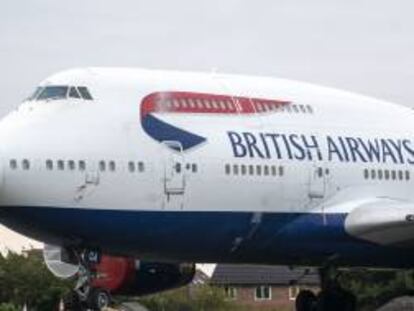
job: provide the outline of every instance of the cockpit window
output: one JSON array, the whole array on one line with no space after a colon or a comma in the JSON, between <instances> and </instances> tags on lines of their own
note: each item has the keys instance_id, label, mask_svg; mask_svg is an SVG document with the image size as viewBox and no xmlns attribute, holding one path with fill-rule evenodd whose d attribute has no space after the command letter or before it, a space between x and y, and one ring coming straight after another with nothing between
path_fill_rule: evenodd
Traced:
<instances>
[{"instance_id":1,"label":"cockpit window","mask_svg":"<svg viewBox=\"0 0 414 311\"><path fill-rule=\"evenodd\" d=\"M41 92L42 92L43 88L44 87L37 87L35 91L27 100L31 101L32 100L36 99Z\"/></svg>"},{"instance_id":2,"label":"cockpit window","mask_svg":"<svg viewBox=\"0 0 414 311\"><path fill-rule=\"evenodd\" d=\"M37 100L52 100L63 99L67 98L68 88L69 90L68 86L48 86L43 88L42 92L38 95Z\"/></svg>"},{"instance_id":3,"label":"cockpit window","mask_svg":"<svg viewBox=\"0 0 414 311\"><path fill-rule=\"evenodd\" d=\"M78 89L83 99L88 100L93 100L93 99L89 91L86 87L83 87L79 86Z\"/></svg>"},{"instance_id":4,"label":"cockpit window","mask_svg":"<svg viewBox=\"0 0 414 311\"><path fill-rule=\"evenodd\" d=\"M43 87L38 87L35 91L27 100L31 101L38 100L36 101L49 100L56 100L60 99L73 98L87 100L93 100L93 98L87 87L81 86L47 86Z\"/></svg>"},{"instance_id":5,"label":"cockpit window","mask_svg":"<svg viewBox=\"0 0 414 311\"><path fill-rule=\"evenodd\" d=\"M70 88L69 97L74 98L78 98L78 99L82 97L79 94L79 93L75 87L72 87Z\"/></svg>"}]
</instances>

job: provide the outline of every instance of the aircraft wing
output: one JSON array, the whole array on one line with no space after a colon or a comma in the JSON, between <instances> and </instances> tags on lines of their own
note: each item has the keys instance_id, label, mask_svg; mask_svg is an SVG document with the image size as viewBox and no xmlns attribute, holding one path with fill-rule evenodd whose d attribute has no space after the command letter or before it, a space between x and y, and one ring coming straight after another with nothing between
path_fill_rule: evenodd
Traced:
<instances>
[{"instance_id":1,"label":"aircraft wing","mask_svg":"<svg viewBox=\"0 0 414 311\"><path fill-rule=\"evenodd\" d=\"M366 240L380 244L385 245L405 247L414 247L414 203L410 202L393 200L384 198L370 202L361 204L352 210L345 219L345 228L347 232L353 236Z\"/></svg>"}]
</instances>

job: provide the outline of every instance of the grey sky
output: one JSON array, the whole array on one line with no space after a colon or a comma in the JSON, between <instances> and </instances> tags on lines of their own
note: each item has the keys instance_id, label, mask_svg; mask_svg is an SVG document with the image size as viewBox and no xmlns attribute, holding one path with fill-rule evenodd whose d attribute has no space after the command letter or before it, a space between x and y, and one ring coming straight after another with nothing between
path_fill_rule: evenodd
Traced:
<instances>
[{"instance_id":1,"label":"grey sky","mask_svg":"<svg viewBox=\"0 0 414 311\"><path fill-rule=\"evenodd\" d=\"M104 1L80 0L63 1L49 0L3 0L0 5L0 63L1 73L0 116L13 107L34 88L39 81L57 71L71 67L86 66L130 66L173 69L210 71L214 68L222 72L268 75L297 79L346 89L409 105L414 106L414 17L414 2L409 0L342 0L271 0L267 1L217 0L201 1L187 0L169 1L153 0L149 1L137 0Z\"/></svg>"}]
</instances>

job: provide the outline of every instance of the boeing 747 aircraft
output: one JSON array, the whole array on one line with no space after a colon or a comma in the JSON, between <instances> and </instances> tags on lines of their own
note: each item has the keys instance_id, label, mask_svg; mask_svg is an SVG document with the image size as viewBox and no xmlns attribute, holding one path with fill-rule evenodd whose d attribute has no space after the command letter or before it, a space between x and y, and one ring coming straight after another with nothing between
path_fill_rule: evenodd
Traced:
<instances>
[{"instance_id":1,"label":"boeing 747 aircraft","mask_svg":"<svg viewBox=\"0 0 414 311\"><path fill-rule=\"evenodd\" d=\"M141 258L147 261L165 262L167 268L176 265L176 269L160 269L166 274L173 273L178 285L189 279L185 263L204 262L271 264L321 267L322 290L317 297L309 291L300 292L296 302L297 310L354 310L355 298L337 285L330 271L345 267L394 268L413 268L414 204L414 111L406 107L342 91L288 80L216 74L183 73L137 69L86 68L66 71L47 78L28 99L0 122L1 177L0 182L0 221L14 230L49 244L44 252L49 266L56 274L79 277L76 291L81 301L91 301L93 308L99 309L105 299L104 292L92 288L96 277L90 267L100 262L102 254Z\"/></svg>"}]
</instances>

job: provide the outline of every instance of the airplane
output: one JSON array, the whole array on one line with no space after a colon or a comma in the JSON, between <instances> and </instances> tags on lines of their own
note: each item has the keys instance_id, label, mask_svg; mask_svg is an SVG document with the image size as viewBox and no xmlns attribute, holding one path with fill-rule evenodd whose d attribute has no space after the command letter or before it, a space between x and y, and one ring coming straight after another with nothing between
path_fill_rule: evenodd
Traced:
<instances>
[{"instance_id":1,"label":"airplane","mask_svg":"<svg viewBox=\"0 0 414 311\"><path fill-rule=\"evenodd\" d=\"M305 290L300 292L296 300L296 310L355 310L355 297L340 287L334 276L341 268L354 267L406 269L414 262L413 236L414 230L414 170L414 111L407 107L322 86L276 78L124 68L79 68L58 73L41 82L34 93L0 122L1 181L0 186L0 222L13 230L46 243L45 258L55 273L78 277L76 295L82 301L92 301L93 309L99 310L102 306L99 301L107 301L105 293L94 287L96 276L91 269L106 255L179 265L197 262L271 264L320 267L322 291L317 295Z\"/></svg>"}]
</instances>

